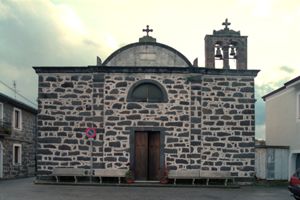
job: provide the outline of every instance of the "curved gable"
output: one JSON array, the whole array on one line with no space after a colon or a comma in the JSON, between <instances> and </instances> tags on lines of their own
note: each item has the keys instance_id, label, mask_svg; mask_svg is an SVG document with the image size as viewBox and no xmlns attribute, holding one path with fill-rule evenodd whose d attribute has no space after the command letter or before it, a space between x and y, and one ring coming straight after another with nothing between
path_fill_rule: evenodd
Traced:
<instances>
[{"instance_id":1,"label":"curved gable","mask_svg":"<svg viewBox=\"0 0 300 200\"><path fill-rule=\"evenodd\" d=\"M182 54L178 51L173 48L163 44L159 43L152 42L142 43L136 43L130 44L121 48L113 53L104 61L103 65L106 66L149 66L154 67L152 66L159 67L187 67L192 66L188 59Z\"/></svg>"}]
</instances>

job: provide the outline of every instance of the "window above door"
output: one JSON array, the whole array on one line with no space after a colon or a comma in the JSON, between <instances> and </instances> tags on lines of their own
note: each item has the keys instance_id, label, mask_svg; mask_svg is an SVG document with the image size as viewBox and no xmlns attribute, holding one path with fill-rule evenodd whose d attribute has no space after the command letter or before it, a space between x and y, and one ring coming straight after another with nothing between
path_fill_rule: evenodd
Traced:
<instances>
[{"instance_id":1,"label":"window above door","mask_svg":"<svg viewBox=\"0 0 300 200\"><path fill-rule=\"evenodd\" d=\"M137 82L129 89L127 100L129 102L144 102L155 103L166 102L168 101L167 94L164 88L161 84L156 81L150 80L142 80Z\"/></svg>"}]
</instances>

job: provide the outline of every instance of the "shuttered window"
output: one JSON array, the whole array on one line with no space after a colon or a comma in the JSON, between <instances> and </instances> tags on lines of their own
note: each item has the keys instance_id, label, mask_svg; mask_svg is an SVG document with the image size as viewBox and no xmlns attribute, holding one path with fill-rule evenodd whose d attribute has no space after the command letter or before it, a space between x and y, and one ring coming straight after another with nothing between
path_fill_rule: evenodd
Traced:
<instances>
[{"instance_id":1,"label":"shuttered window","mask_svg":"<svg viewBox=\"0 0 300 200\"><path fill-rule=\"evenodd\" d=\"M297 95L297 106L296 104L297 112L297 119L300 120L300 91Z\"/></svg>"},{"instance_id":2,"label":"shuttered window","mask_svg":"<svg viewBox=\"0 0 300 200\"><path fill-rule=\"evenodd\" d=\"M0 125L4 124L3 123L3 114L4 116L3 111L3 103L0 103Z\"/></svg>"},{"instance_id":3,"label":"shuttered window","mask_svg":"<svg viewBox=\"0 0 300 200\"><path fill-rule=\"evenodd\" d=\"M13 125L15 129L21 130L22 128L22 113L20 109L14 108L13 121Z\"/></svg>"},{"instance_id":4,"label":"shuttered window","mask_svg":"<svg viewBox=\"0 0 300 200\"><path fill-rule=\"evenodd\" d=\"M157 103L168 102L168 97L165 89L159 82L152 80L140 80L132 85L128 92L127 101L130 102L138 102Z\"/></svg>"},{"instance_id":5,"label":"shuttered window","mask_svg":"<svg viewBox=\"0 0 300 200\"><path fill-rule=\"evenodd\" d=\"M159 102L163 101L163 95L161 90L156 85L149 83L144 83L146 84L141 84L134 89L132 94L132 98L139 102Z\"/></svg>"},{"instance_id":6,"label":"shuttered window","mask_svg":"<svg viewBox=\"0 0 300 200\"><path fill-rule=\"evenodd\" d=\"M20 165L22 162L22 145L20 144L13 144L13 164L16 165Z\"/></svg>"}]
</instances>

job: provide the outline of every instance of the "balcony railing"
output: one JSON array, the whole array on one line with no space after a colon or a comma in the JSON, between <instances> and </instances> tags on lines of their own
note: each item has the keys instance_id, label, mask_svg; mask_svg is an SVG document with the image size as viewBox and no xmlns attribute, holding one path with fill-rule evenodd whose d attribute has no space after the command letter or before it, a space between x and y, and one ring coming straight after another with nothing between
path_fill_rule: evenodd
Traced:
<instances>
[{"instance_id":1,"label":"balcony railing","mask_svg":"<svg viewBox=\"0 0 300 200\"><path fill-rule=\"evenodd\" d=\"M12 123L10 122L5 121L1 120L0 121L0 135L10 135L11 133L12 127Z\"/></svg>"}]
</instances>

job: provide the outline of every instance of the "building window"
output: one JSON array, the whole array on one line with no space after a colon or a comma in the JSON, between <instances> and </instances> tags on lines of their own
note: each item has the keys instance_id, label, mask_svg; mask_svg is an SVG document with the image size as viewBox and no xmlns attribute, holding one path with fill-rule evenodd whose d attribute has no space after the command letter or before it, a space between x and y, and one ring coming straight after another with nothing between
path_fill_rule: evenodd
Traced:
<instances>
[{"instance_id":1,"label":"building window","mask_svg":"<svg viewBox=\"0 0 300 200\"><path fill-rule=\"evenodd\" d=\"M19 165L21 164L22 156L22 148L21 144L13 144L13 164L15 165Z\"/></svg>"},{"instance_id":2,"label":"building window","mask_svg":"<svg viewBox=\"0 0 300 200\"><path fill-rule=\"evenodd\" d=\"M3 113L3 103L0 103L0 125L3 125L4 114Z\"/></svg>"},{"instance_id":3,"label":"building window","mask_svg":"<svg viewBox=\"0 0 300 200\"><path fill-rule=\"evenodd\" d=\"M130 89L128 93L128 98L126 99L130 102L167 102L167 93L166 93L164 88L157 82L152 80L143 80L134 84Z\"/></svg>"},{"instance_id":4,"label":"building window","mask_svg":"<svg viewBox=\"0 0 300 200\"><path fill-rule=\"evenodd\" d=\"M297 119L300 120L300 92L298 93L297 94L297 106L296 104L297 110Z\"/></svg>"},{"instance_id":5,"label":"building window","mask_svg":"<svg viewBox=\"0 0 300 200\"><path fill-rule=\"evenodd\" d=\"M13 121L13 126L16 130L17 129L21 130L22 128L22 113L20 109L14 108Z\"/></svg>"}]
</instances>

